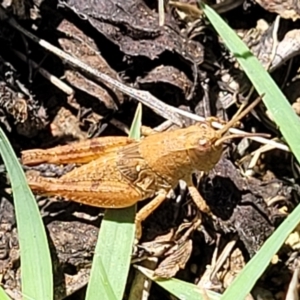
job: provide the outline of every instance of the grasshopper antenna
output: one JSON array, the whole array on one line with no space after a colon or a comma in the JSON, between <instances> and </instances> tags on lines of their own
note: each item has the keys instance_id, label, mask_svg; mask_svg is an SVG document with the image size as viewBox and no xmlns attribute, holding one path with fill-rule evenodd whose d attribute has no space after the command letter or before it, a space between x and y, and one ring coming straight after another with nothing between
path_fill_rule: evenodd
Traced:
<instances>
[{"instance_id":1,"label":"grasshopper antenna","mask_svg":"<svg viewBox=\"0 0 300 300\"><path fill-rule=\"evenodd\" d=\"M270 136L269 134L259 133L245 133L241 134L234 134L226 136L224 136L220 138L215 142L215 146L219 146L220 145L226 140L232 139L235 138L255 137L260 137L269 138Z\"/></svg>"},{"instance_id":2,"label":"grasshopper antenna","mask_svg":"<svg viewBox=\"0 0 300 300\"><path fill-rule=\"evenodd\" d=\"M226 136L222 135L226 134L230 127L232 127L236 122L240 120L252 110L262 99L264 95L263 95L261 96L260 96L255 100L247 107L243 110L243 106L242 106L231 120L222 128L217 131L217 132L220 137L215 143L215 147L220 145L226 140L234 138L251 137L268 137L271 135L265 134L253 133L233 134Z\"/></svg>"},{"instance_id":3,"label":"grasshopper antenna","mask_svg":"<svg viewBox=\"0 0 300 300\"><path fill-rule=\"evenodd\" d=\"M261 96L260 96L255 100L248 106L243 110L243 106L239 109L235 116L222 128L217 131L220 136L223 136L229 129L231 127L245 116L261 101L264 95L263 95Z\"/></svg>"}]
</instances>

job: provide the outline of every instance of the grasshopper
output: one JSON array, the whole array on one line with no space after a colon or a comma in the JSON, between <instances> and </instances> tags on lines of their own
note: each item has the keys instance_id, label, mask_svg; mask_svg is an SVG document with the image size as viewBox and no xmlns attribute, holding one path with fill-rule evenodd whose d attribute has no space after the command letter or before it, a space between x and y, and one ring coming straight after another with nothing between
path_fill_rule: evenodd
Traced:
<instances>
[{"instance_id":1,"label":"grasshopper","mask_svg":"<svg viewBox=\"0 0 300 300\"><path fill-rule=\"evenodd\" d=\"M22 151L22 163L26 165L34 165L42 163L62 164L75 163L83 164L57 179L38 176L27 176L28 184L34 192L45 195L58 196L84 204L105 208L121 208L128 207L138 202L150 198L154 198L136 214L136 236L141 237L141 224L165 199L169 191L177 185L179 180L184 180L187 184L191 197L202 212L208 213L209 209L204 200L192 183L192 175L195 170L206 172L210 171L219 160L222 154L224 141L233 138L240 138L246 136L254 136L251 133L240 135L233 134L225 136L229 128L251 111L262 98L258 98L244 110L240 110L222 129L216 130L211 126L211 122L207 120L185 128L181 128L173 131L158 133L147 136L139 141L134 140L127 137L102 137L47 149L37 149Z\"/></svg>"}]
</instances>

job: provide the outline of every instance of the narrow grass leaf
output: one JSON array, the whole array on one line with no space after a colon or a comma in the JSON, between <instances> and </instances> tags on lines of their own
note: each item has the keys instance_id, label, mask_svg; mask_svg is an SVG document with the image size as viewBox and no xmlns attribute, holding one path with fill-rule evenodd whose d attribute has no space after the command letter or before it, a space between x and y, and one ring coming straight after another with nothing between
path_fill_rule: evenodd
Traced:
<instances>
[{"instance_id":1,"label":"narrow grass leaf","mask_svg":"<svg viewBox=\"0 0 300 300\"><path fill-rule=\"evenodd\" d=\"M228 49L234 54L246 73L259 94L265 94L263 100L267 108L271 113L274 120L298 161L300 161L300 123L299 119L284 96L279 88L257 59L229 26L207 5L202 5L204 12L217 32L219 33ZM223 300L240 299L245 299L246 295L250 292L256 282L268 266L273 256L280 248L292 230L296 227L299 222L300 206L298 206L265 243L258 253L253 257L236 279L225 292L221 299Z\"/></svg>"},{"instance_id":2,"label":"narrow grass leaf","mask_svg":"<svg viewBox=\"0 0 300 300\"><path fill-rule=\"evenodd\" d=\"M139 103L136 110L133 122L132 123L129 134L129 137L134 139L139 140L140 138L142 123L142 107L141 103Z\"/></svg>"},{"instance_id":3,"label":"narrow grass leaf","mask_svg":"<svg viewBox=\"0 0 300 300\"><path fill-rule=\"evenodd\" d=\"M215 29L223 40L225 45L234 55L249 78L259 94L265 94L263 99L264 103L271 114L275 122L279 128L282 134L299 163L300 161L300 136L299 132L300 124L300 120L283 94L270 75L264 68L255 56L251 52L245 44L229 26L224 21L215 11L205 4L201 4L202 7L205 14Z\"/></svg>"},{"instance_id":4,"label":"narrow grass leaf","mask_svg":"<svg viewBox=\"0 0 300 300\"><path fill-rule=\"evenodd\" d=\"M11 298L7 295L2 287L0 287L0 299L3 300L11 300Z\"/></svg>"},{"instance_id":5,"label":"narrow grass leaf","mask_svg":"<svg viewBox=\"0 0 300 300\"><path fill-rule=\"evenodd\" d=\"M233 299L240 300L244 300L248 294L252 289L257 280L258 280L269 264L273 256L277 253L281 246L290 234L299 223L300 209L300 204L294 210L276 230L271 236L264 244L257 254L251 259L242 271L237 277L234 281L225 292L221 298L223 300L229 300Z\"/></svg>"},{"instance_id":6,"label":"narrow grass leaf","mask_svg":"<svg viewBox=\"0 0 300 300\"><path fill-rule=\"evenodd\" d=\"M123 299L127 279L130 266L135 230L135 224L134 222L136 210L135 205L131 207L122 209L114 209L106 210L101 226L98 238L92 265L90 278L85 299L90 300L100 299L103 300L119 300ZM140 137L141 120L142 112L141 106L139 103L130 131L130 137L137 139L141 138Z\"/></svg>"},{"instance_id":7,"label":"narrow grass leaf","mask_svg":"<svg viewBox=\"0 0 300 300\"><path fill-rule=\"evenodd\" d=\"M0 127L0 151L10 179L13 194L17 225L19 241L21 261L21 275L23 299L46 300L53 300L53 280L51 260L45 229L36 201L26 181L25 175L7 138Z\"/></svg>"},{"instance_id":8,"label":"narrow grass leaf","mask_svg":"<svg viewBox=\"0 0 300 300\"><path fill-rule=\"evenodd\" d=\"M153 271L147 269L141 266L136 266L137 269L150 279L156 283L176 297L181 300L219 300L221 296L220 294L207 290L199 288L199 287L193 284L173 278L164 280L158 280L153 277Z\"/></svg>"}]
</instances>

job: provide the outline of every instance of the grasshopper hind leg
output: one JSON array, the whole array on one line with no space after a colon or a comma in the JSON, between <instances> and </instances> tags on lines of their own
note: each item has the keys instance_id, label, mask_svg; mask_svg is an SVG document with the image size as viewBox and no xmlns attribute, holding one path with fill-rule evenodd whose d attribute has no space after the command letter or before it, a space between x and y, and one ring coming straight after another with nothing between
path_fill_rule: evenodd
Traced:
<instances>
[{"instance_id":1,"label":"grasshopper hind leg","mask_svg":"<svg viewBox=\"0 0 300 300\"><path fill-rule=\"evenodd\" d=\"M121 208L128 207L138 202L141 198L140 192L126 183L106 180L104 181L95 181L83 180L65 181L53 178L45 178L41 176L27 176L27 180L30 187L36 193L47 196L58 196L76 202L96 207L107 208Z\"/></svg>"}]
</instances>

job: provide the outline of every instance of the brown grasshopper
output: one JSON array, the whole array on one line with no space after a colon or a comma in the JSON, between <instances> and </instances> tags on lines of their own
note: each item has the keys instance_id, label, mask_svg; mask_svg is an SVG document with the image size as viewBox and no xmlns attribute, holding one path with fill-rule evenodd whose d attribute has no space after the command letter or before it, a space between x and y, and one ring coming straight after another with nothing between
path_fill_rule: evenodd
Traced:
<instances>
[{"instance_id":1,"label":"brown grasshopper","mask_svg":"<svg viewBox=\"0 0 300 300\"><path fill-rule=\"evenodd\" d=\"M150 135L138 141L125 137L102 137L44 150L40 149L27 150L22 152L22 163L26 165L33 165L43 163L65 164L70 163L77 163L82 165L57 179L34 176L27 176L28 183L33 191L42 194L63 197L80 203L103 208L122 208L131 206L139 201L154 197L152 201L142 208L136 215L137 236L141 236L141 224L164 200L169 191L176 186L180 178L186 182L191 196L198 207L203 212L209 212L207 205L192 182L192 175L195 170L207 172L212 169L219 160L222 154L224 141L233 138L247 136L253 136L253 134L233 135L224 136L230 127L252 110L262 98L258 98L243 111L239 111L236 116L221 129L215 131L209 121L200 122L186 128Z\"/></svg>"}]
</instances>

